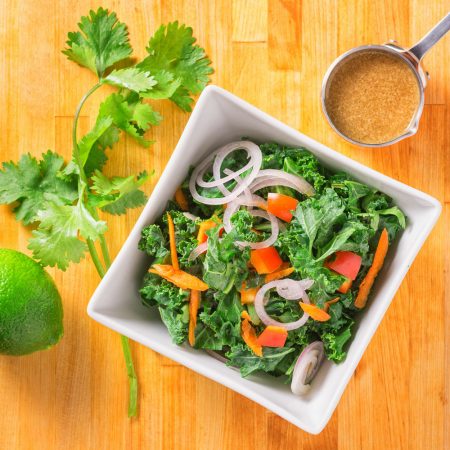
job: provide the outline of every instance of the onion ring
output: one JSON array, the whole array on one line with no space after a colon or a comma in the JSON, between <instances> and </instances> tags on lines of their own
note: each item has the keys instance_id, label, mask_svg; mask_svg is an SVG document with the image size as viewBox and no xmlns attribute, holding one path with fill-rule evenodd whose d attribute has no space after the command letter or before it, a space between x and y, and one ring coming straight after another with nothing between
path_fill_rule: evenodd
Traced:
<instances>
[{"instance_id":1,"label":"onion ring","mask_svg":"<svg viewBox=\"0 0 450 450\"><path fill-rule=\"evenodd\" d=\"M308 313L303 313L302 317L297 321L286 323L280 322L270 317L265 310L264 304L268 302L265 299L265 294L271 289L276 288L279 295L288 300L293 300L302 299L306 303L310 303L309 299L305 291L304 286L307 285L311 286L311 280L305 280L297 281L290 279L284 279L280 280L276 280L263 285L258 291L255 297L254 304L256 313L262 322L266 325L272 325L284 328L289 331L299 328L305 324L309 317Z\"/></svg>"},{"instance_id":2,"label":"onion ring","mask_svg":"<svg viewBox=\"0 0 450 450\"><path fill-rule=\"evenodd\" d=\"M300 193L309 196L313 196L315 193L314 187L302 177L288 173L284 171L275 169L263 169L265 170L260 170L257 177L251 185L250 189L252 193L265 187L276 186L285 186L294 189Z\"/></svg>"},{"instance_id":3,"label":"onion ring","mask_svg":"<svg viewBox=\"0 0 450 450\"><path fill-rule=\"evenodd\" d=\"M211 154L194 169L189 182L189 188L192 195L195 200L201 203L209 205L219 205L231 202L241 194L251 184L258 174L262 161L262 155L261 151L257 145L250 141L238 141L227 144ZM243 149L247 150L250 161L242 168L224 177L220 177L220 167L225 157L230 153L239 149ZM197 190L196 185L207 188L218 188L221 192L227 194L223 197L217 198L211 198L200 195ZM234 179L250 169L251 171L243 180L243 182L235 187L231 193L223 184ZM214 177L214 181L204 181L203 177L206 171L213 165Z\"/></svg>"},{"instance_id":4,"label":"onion ring","mask_svg":"<svg viewBox=\"0 0 450 450\"><path fill-rule=\"evenodd\" d=\"M304 395L310 390L311 386L310 384L317 372L325 356L323 341L316 341L306 346L298 358L295 365L291 385L292 392L297 395Z\"/></svg>"}]
</instances>

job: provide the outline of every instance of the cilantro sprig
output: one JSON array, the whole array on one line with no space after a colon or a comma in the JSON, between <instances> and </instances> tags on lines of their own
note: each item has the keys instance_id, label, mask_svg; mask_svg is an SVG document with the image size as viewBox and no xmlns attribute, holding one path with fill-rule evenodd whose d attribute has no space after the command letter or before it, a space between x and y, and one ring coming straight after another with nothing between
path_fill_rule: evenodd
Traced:
<instances>
[{"instance_id":1,"label":"cilantro sprig","mask_svg":"<svg viewBox=\"0 0 450 450\"><path fill-rule=\"evenodd\" d=\"M17 163L4 162L0 171L0 204L10 204L18 221L34 227L28 248L33 252L33 257L44 266L55 266L65 271L71 263L78 263L89 252L99 275L103 277L110 265L110 257L105 237L107 223L99 218L98 210L114 215L125 214L127 209L142 206L147 198L141 187L150 177L145 171L137 175L107 177L102 171L108 160L108 152L118 141L124 132L145 148L154 143L145 137L147 131L161 122L162 117L146 100L170 99L184 111L190 111L193 101L192 96L200 93L209 81L212 68L203 48L197 45L191 28L174 22L161 26L149 40L146 57L136 65L132 65L132 49L129 41L127 25L119 21L114 12L99 8L80 20L77 31L68 33L68 39L63 53L72 61L92 71L97 77L97 81L81 99L75 112L72 131L73 151L71 161L66 164L61 156L49 150L39 160L29 154L23 155ZM100 106L96 120L91 129L82 137L78 137L78 121L82 108L91 95L105 84L115 87L116 91L106 97ZM122 335L122 344L130 386L129 417L137 415L137 381L128 339ZM101 257L95 244L98 240Z\"/></svg>"}]
</instances>

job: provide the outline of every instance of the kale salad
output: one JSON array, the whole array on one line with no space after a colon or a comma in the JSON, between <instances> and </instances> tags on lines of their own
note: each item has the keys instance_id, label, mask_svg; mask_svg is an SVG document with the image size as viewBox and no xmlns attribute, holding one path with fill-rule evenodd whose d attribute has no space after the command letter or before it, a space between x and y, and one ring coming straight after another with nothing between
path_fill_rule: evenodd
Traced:
<instances>
[{"instance_id":1,"label":"kale salad","mask_svg":"<svg viewBox=\"0 0 450 450\"><path fill-rule=\"evenodd\" d=\"M367 303L373 282L382 266L389 246L405 226L405 216L386 194L353 179L344 172L334 173L323 167L316 157L306 149L271 143L256 144L248 139L224 145L192 168L158 222L143 228L139 246L151 259L149 270L144 279L140 292L144 305L157 308L175 344L204 349L228 365L239 369L243 378L255 372L265 372L291 383L292 392L305 395L324 358L339 363L345 359L356 315Z\"/></svg>"}]
</instances>

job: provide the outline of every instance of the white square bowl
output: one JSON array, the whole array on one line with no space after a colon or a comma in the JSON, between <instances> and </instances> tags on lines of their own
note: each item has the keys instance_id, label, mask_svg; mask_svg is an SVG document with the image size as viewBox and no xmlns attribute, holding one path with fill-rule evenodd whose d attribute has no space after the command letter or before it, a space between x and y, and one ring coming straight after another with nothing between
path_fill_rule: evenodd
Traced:
<instances>
[{"instance_id":1,"label":"white square bowl","mask_svg":"<svg viewBox=\"0 0 450 450\"><path fill-rule=\"evenodd\" d=\"M360 164L342 155L289 127L222 89L210 85L204 90L168 163L147 204L114 262L95 292L88 306L88 313L93 319L118 332L253 400L306 431L317 434L325 427L360 359L391 302L401 282L440 214L442 206L436 199ZM317 156L324 165L335 170L344 170L356 179L370 185L391 196L407 216L407 227L389 253L382 271L377 279L367 309L360 314L346 360L338 366L326 361L315 378L311 391L306 397L298 397L291 393L289 386L272 377L259 375L243 379L238 372L227 367L203 351L173 344L156 308L150 309L142 305L139 292L143 276L148 268L148 257L137 248L141 230L158 219L165 209L166 204L186 176L189 166L198 163L209 153L225 143L239 139L244 136L262 142L269 141L305 147Z\"/></svg>"}]
</instances>

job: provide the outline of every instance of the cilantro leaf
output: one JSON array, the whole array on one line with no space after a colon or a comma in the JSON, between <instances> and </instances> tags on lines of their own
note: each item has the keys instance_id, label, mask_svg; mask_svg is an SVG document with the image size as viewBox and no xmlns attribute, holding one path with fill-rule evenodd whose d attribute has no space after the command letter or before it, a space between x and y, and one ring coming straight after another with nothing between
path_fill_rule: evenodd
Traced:
<instances>
[{"instance_id":1,"label":"cilantro leaf","mask_svg":"<svg viewBox=\"0 0 450 450\"><path fill-rule=\"evenodd\" d=\"M78 24L80 31L72 32L68 33L67 48L62 51L71 60L90 69L100 77L102 77L106 69L118 62L126 58L132 53L132 49L129 43L128 32L126 25L118 21L116 14L100 7L97 11L90 11L89 16L83 16Z\"/></svg>"},{"instance_id":2,"label":"cilantro leaf","mask_svg":"<svg viewBox=\"0 0 450 450\"><path fill-rule=\"evenodd\" d=\"M126 97L121 94L113 93L106 98L104 102L100 105L99 117L111 117L115 126L135 138L142 146L147 147L153 142L144 138L145 132L149 129L150 125L157 125L161 119L160 115L152 109L150 105L142 103L140 98L130 94Z\"/></svg>"},{"instance_id":3,"label":"cilantro leaf","mask_svg":"<svg viewBox=\"0 0 450 450\"><path fill-rule=\"evenodd\" d=\"M163 84L168 97L182 109L186 111L191 111L192 95L198 94L210 81L209 76L213 71L210 66L211 62L207 57L204 49L194 44L196 40L192 33L192 28L181 25L176 21L160 27L150 40L147 48L148 56L136 66L150 72L159 83ZM142 95L151 98L158 98L152 90ZM171 80L167 74L173 75Z\"/></svg>"},{"instance_id":4,"label":"cilantro leaf","mask_svg":"<svg viewBox=\"0 0 450 450\"><path fill-rule=\"evenodd\" d=\"M33 257L39 261L44 265L57 266L62 270L66 270L70 262L79 262L83 256L86 249L86 244L78 239L79 237L95 240L106 231L107 227L105 222L96 220L90 213L81 201L74 205L66 205L57 203L52 201L48 201L45 206L38 213L38 219L40 222L38 229L32 232L33 236L30 240L28 248L33 251Z\"/></svg>"},{"instance_id":5,"label":"cilantro leaf","mask_svg":"<svg viewBox=\"0 0 450 450\"><path fill-rule=\"evenodd\" d=\"M146 203L147 198L144 192L138 189L149 179L148 173L144 172L140 174L135 178L134 176L108 178L97 170L92 178L93 183L92 190L96 192L96 196L91 196L90 200L92 204L111 214L117 215L125 213L127 209L141 206Z\"/></svg>"},{"instance_id":6,"label":"cilantro leaf","mask_svg":"<svg viewBox=\"0 0 450 450\"><path fill-rule=\"evenodd\" d=\"M127 209L137 208L146 204L147 197L143 191L139 190L134 191L130 192L123 195L113 202L102 207L101 209L106 212L113 215L121 215L126 213Z\"/></svg>"},{"instance_id":7,"label":"cilantro leaf","mask_svg":"<svg viewBox=\"0 0 450 450\"><path fill-rule=\"evenodd\" d=\"M110 128L113 122L112 117L108 116L99 116L94 126L78 143L78 149L80 164L84 167L89 157L91 150L96 143Z\"/></svg>"},{"instance_id":8,"label":"cilantro leaf","mask_svg":"<svg viewBox=\"0 0 450 450\"><path fill-rule=\"evenodd\" d=\"M135 67L131 67L123 69L114 70L101 81L104 83L134 91L138 93L150 90L157 82L150 74L148 71L143 71Z\"/></svg>"},{"instance_id":9,"label":"cilantro leaf","mask_svg":"<svg viewBox=\"0 0 450 450\"><path fill-rule=\"evenodd\" d=\"M65 272L70 262L78 263L84 258L87 247L86 243L73 236L68 236L63 233L54 234L50 231L39 228L32 232L33 237L29 241L28 247L33 253L33 258L45 266L57 267Z\"/></svg>"},{"instance_id":10,"label":"cilantro leaf","mask_svg":"<svg viewBox=\"0 0 450 450\"><path fill-rule=\"evenodd\" d=\"M89 177L97 170L101 170L106 163L108 159L106 152L106 148L112 148L115 143L119 140L120 131L115 125L111 125L99 138L93 145L90 152L85 164L84 169L87 177Z\"/></svg>"},{"instance_id":11,"label":"cilantro leaf","mask_svg":"<svg viewBox=\"0 0 450 450\"><path fill-rule=\"evenodd\" d=\"M42 160L39 161L29 154L23 154L17 165L12 162L3 163L3 170L0 170L0 203L5 204L19 203L14 209L17 220L22 220L25 226L37 220L37 213L42 207L49 195L57 196L63 203L70 203L78 197L76 184L71 178L63 179L58 176L64 164L63 158L55 153L49 151L42 155Z\"/></svg>"},{"instance_id":12,"label":"cilantro leaf","mask_svg":"<svg viewBox=\"0 0 450 450\"><path fill-rule=\"evenodd\" d=\"M146 103L137 102L133 106L133 115L132 119L141 130L147 131L150 127L150 125L158 125L162 119L162 116L156 111L154 111L150 105Z\"/></svg>"},{"instance_id":13,"label":"cilantro leaf","mask_svg":"<svg viewBox=\"0 0 450 450\"><path fill-rule=\"evenodd\" d=\"M164 70L158 71L152 71L152 76L156 81L156 85L149 91L142 95L147 98L156 99L154 100L163 99L167 99L171 97L175 92L181 84L181 79L175 78L174 74L168 71Z\"/></svg>"}]
</instances>

